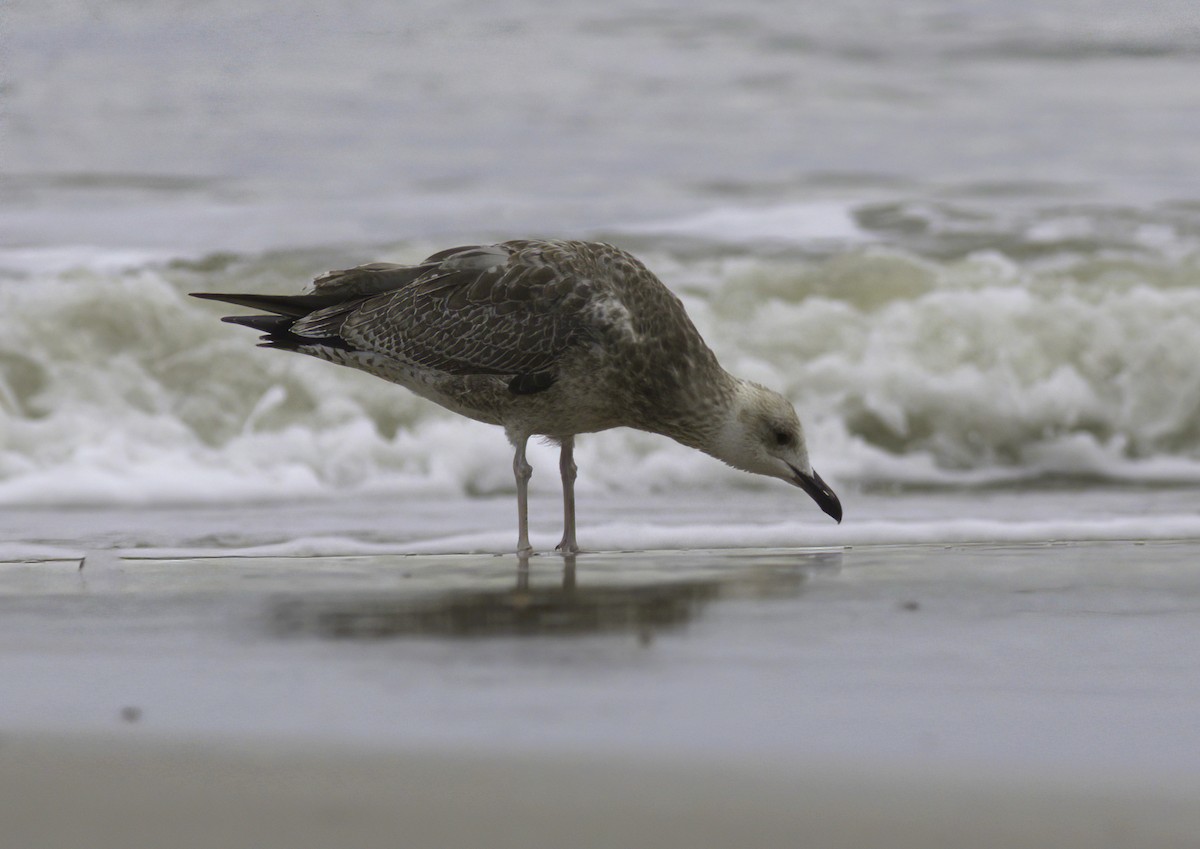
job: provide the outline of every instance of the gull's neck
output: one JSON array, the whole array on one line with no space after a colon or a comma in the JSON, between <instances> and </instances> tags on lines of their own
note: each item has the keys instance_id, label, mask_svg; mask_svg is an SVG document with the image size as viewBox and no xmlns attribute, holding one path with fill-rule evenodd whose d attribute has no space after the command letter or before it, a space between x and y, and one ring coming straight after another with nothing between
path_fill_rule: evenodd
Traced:
<instances>
[{"instance_id":1,"label":"gull's neck","mask_svg":"<svg viewBox=\"0 0 1200 849\"><path fill-rule=\"evenodd\" d=\"M649 429L667 436L682 444L723 460L727 453L725 449L730 431L737 426L739 409L748 391L749 384L718 367L717 372L681 396L679 403L653 427Z\"/></svg>"}]
</instances>

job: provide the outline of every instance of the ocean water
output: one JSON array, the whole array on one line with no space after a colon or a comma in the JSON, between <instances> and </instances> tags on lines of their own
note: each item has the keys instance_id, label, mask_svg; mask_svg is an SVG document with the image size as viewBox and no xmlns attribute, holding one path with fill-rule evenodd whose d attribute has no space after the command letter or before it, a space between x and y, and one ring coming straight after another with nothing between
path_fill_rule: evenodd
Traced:
<instances>
[{"instance_id":1,"label":"ocean water","mask_svg":"<svg viewBox=\"0 0 1200 849\"><path fill-rule=\"evenodd\" d=\"M221 308L186 298L187 291L298 292L319 272L372 260L413 261L450 244L537 235L605 239L634 251L675 290L728 370L787 393L806 422L814 464L844 497L847 522L835 529L800 497L652 435L617 430L580 439L581 540L592 522L602 545L658 546L1070 538L1200 536L1200 89L1200 12L1189 2L910 2L688 4L503 2L313 4L20 1L6 5L0 93L0 499L9 510L272 503L361 505L427 502L493 522L474 536L443 516L428 535L395 523L381 541L352 523L325 530L377 542L488 549L510 535L511 452L500 430L460 419L375 378L255 346L252 333L220 323ZM539 445L532 484L547 530L555 524L556 452ZM628 505L668 503L685 491L691 505L659 521ZM71 541L31 514L17 513L40 541ZM283 543L297 534L281 527L273 535L233 534L236 544ZM136 544L171 546L144 526Z\"/></svg>"}]
</instances>

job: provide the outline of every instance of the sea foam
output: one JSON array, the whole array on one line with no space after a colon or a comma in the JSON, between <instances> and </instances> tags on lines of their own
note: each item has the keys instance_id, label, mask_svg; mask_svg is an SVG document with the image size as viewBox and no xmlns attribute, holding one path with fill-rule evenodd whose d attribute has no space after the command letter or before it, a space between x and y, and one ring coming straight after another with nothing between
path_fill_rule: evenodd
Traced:
<instances>
[{"instance_id":1,"label":"sea foam","mask_svg":"<svg viewBox=\"0 0 1200 849\"><path fill-rule=\"evenodd\" d=\"M681 295L698 327L731 372L779 389L795 401L807 428L813 463L836 485L985 485L1063 476L1136 483L1200 482L1200 263L1194 253L1170 258L1097 254L1032 261L984 251L942 260L883 246L866 246L819 258L779 255L761 259L639 251ZM510 450L500 430L459 418L368 375L293 355L254 349L252 333L218 322L222 309L186 298L190 290L292 292L337 260L309 251L170 262L78 252L9 258L0 265L0 498L6 504L138 504L319 497L338 492L492 494L512 491ZM581 437L577 451L581 492L639 492L772 486L655 435L619 430ZM531 447L535 494L557 490L555 450L542 444ZM398 245L386 259L420 259L420 253Z\"/></svg>"},{"instance_id":2,"label":"sea foam","mask_svg":"<svg viewBox=\"0 0 1200 849\"><path fill-rule=\"evenodd\" d=\"M833 201L813 201L760 207L727 206L677 218L635 223L622 228L624 232L685 236L706 240L720 244L774 241L809 245L815 242L834 241L841 243L864 241L868 236L855 221L852 204Z\"/></svg>"}]
</instances>

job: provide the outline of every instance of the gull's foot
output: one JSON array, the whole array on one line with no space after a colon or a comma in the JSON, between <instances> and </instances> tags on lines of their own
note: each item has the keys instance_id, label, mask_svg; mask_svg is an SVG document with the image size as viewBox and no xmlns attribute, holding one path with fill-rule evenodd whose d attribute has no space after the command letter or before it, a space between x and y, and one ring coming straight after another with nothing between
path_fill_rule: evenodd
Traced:
<instances>
[{"instance_id":1,"label":"gull's foot","mask_svg":"<svg viewBox=\"0 0 1200 849\"><path fill-rule=\"evenodd\" d=\"M578 553L580 549L574 540L564 540L557 545L555 550L565 554L574 554Z\"/></svg>"}]
</instances>

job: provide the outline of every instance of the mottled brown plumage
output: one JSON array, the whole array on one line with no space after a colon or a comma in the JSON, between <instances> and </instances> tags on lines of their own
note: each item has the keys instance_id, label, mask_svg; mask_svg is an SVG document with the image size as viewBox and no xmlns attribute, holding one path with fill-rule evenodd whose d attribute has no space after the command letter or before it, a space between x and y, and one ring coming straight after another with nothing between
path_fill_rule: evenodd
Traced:
<instances>
[{"instance_id":1,"label":"mottled brown plumage","mask_svg":"<svg viewBox=\"0 0 1200 849\"><path fill-rule=\"evenodd\" d=\"M791 405L775 393L725 373L686 314L681 302L636 258L613 246L590 242L525 240L444 250L413 266L374 263L317 277L310 294L295 296L197 294L274 314L226 318L264 333L262 345L296 351L377 374L467 417L503 426L514 445L520 521L519 549L528 550L526 494L530 471L524 457L526 439L537 433L561 442L566 522L561 549L575 551L572 454L574 435L623 426L664 434L745 470L781 477L806 489L826 512L840 521L841 504L810 467L802 431Z\"/></svg>"}]
</instances>

